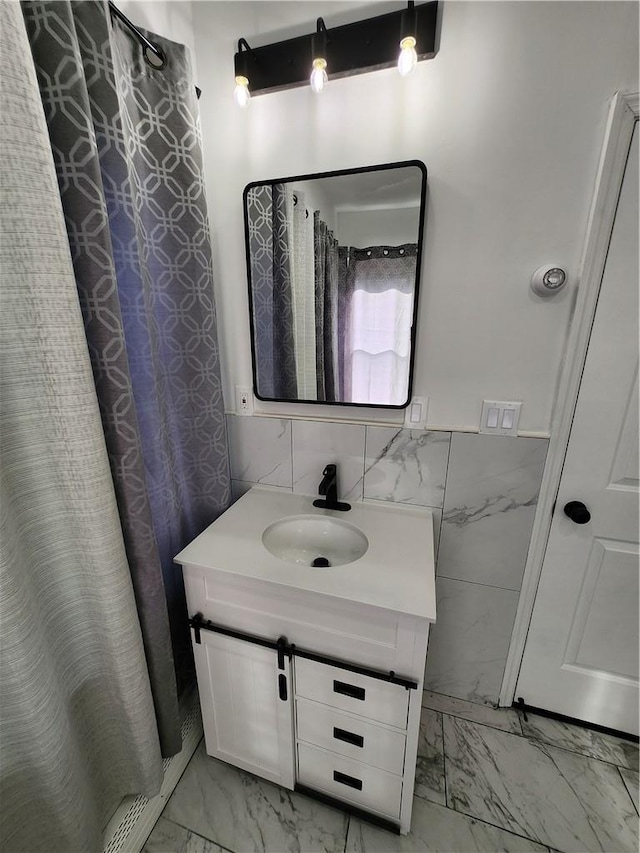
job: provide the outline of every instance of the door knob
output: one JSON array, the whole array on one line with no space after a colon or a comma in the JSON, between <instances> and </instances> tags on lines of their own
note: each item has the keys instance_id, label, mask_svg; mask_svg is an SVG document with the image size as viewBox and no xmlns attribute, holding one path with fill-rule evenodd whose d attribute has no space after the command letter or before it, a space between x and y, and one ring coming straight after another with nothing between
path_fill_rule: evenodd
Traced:
<instances>
[{"instance_id":1,"label":"door knob","mask_svg":"<svg viewBox=\"0 0 640 853\"><path fill-rule=\"evenodd\" d=\"M584 503L580 501L570 501L564 506L563 510L566 516L576 524L585 524L589 522L591 518L591 514Z\"/></svg>"}]
</instances>

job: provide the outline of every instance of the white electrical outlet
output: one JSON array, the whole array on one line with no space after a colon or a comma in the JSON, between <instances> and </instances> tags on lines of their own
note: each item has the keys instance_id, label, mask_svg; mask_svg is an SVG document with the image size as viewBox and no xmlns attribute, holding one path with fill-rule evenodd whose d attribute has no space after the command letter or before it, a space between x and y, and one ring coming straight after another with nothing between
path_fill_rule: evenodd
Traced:
<instances>
[{"instance_id":1,"label":"white electrical outlet","mask_svg":"<svg viewBox=\"0 0 640 853\"><path fill-rule=\"evenodd\" d=\"M484 434L505 435L517 435L520 413L522 402L518 402L483 400L483 404L479 432Z\"/></svg>"},{"instance_id":2,"label":"white electrical outlet","mask_svg":"<svg viewBox=\"0 0 640 853\"><path fill-rule=\"evenodd\" d=\"M253 396L251 387L241 386L235 386L236 396L236 414L244 416L253 414Z\"/></svg>"},{"instance_id":3,"label":"white electrical outlet","mask_svg":"<svg viewBox=\"0 0 640 853\"><path fill-rule=\"evenodd\" d=\"M425 429L427 418L428 397L417 397L412 398L405 410L404 428L413 429Z\"/></svg>"}]
</instances>

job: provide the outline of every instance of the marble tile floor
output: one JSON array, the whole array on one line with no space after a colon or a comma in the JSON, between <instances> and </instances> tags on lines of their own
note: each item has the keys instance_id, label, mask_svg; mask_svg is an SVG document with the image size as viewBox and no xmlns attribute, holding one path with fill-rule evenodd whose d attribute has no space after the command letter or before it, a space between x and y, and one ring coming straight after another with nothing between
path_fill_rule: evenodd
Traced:
<instances>
[{"instance_id":1,"label":"marble tile floor","mask_svg":"<svg viewBox=\"0 0 640 853\"><path fill-rule=\"evenodd\" d=\"M147 842L142 853L246 853L250 851L352 853L416 853L421 850L448 853L490 853L518 851L631 853L638 850L638 746L628 741L528 713L526 722L517 710L493 708L424 691L411 833L400 837L302 795L281 788L207 756L201 743Z\"/></svg>"}]
</instances>

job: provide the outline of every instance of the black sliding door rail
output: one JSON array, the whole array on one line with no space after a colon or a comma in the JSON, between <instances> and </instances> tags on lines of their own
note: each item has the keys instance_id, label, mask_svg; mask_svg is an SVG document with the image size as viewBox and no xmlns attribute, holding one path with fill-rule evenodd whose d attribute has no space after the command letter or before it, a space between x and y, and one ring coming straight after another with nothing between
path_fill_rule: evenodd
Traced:
<instances>
[{"instance_id":1,"label":"black sliding door rail","mask_svg":"<svg viewBox=\"0 0 640 853\"><path fill-rule=\"evenodd\" d=\"M197 613L187 621L194 632L194 639L196 644L201 644L201 631L204 630L210 632L219 634L274 650L278 651L278 665L280 669L284 669L284 656L291 658L292 648L287 642L285 637L281 637L276 641L267 639L218 625L206 619L205 621L201 613Z\"/></svg>"},{"instance_id":2,"label":"black sliding door rail","mask_svg":"<svg viewBox=\"0 0 640 853\"><path fill-rule=\"evenodd\" d=\"M207 631L220 634L278 651L278 665L280 669L284 668L284 656L290 658L294 656L331 666L410 689L417 689L418 685L416 681L396 676L395 671L383 672L356 665L337 659L307 651L287 642L286 637L281 637L276 641L260 637L225 627L204 619L200 612L189 619L189 624L194 632L194 640L196 644L201 644L201 631Z\"/></svg>"},{"instance_id":3,"label":"black sliding door rail","mask_svg":"<svg viewBox=\"0 0 640 853\"><path fill-rule=\"evenodd\" d=\"M301 649L294 645L291 646L293 655L297 657L310 660L345 670L353 673L360 674L382 681L405 687L407 689L417 689L418 685L416 681L397 676L394 671L385 672L374 670Z\"/></svg>"}]
</instances>

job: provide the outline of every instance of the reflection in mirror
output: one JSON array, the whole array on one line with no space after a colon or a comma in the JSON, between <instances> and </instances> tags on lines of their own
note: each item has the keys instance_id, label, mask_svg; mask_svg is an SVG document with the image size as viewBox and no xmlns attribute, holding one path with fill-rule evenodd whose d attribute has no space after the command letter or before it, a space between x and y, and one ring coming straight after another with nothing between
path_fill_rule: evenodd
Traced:
<instances>
[{"instance_id":1,"label":"reflection in mirror","mask_svg":"<svg viewBox=\"0 0 640 853\"><path fill-rule=\"evenodd\" d=\"M422 162L413 162L250 184L244 194L255 396L267 400L403 407L410 399L419 269L426 189L426 170Z\"/></svg>"}]
</instances>

